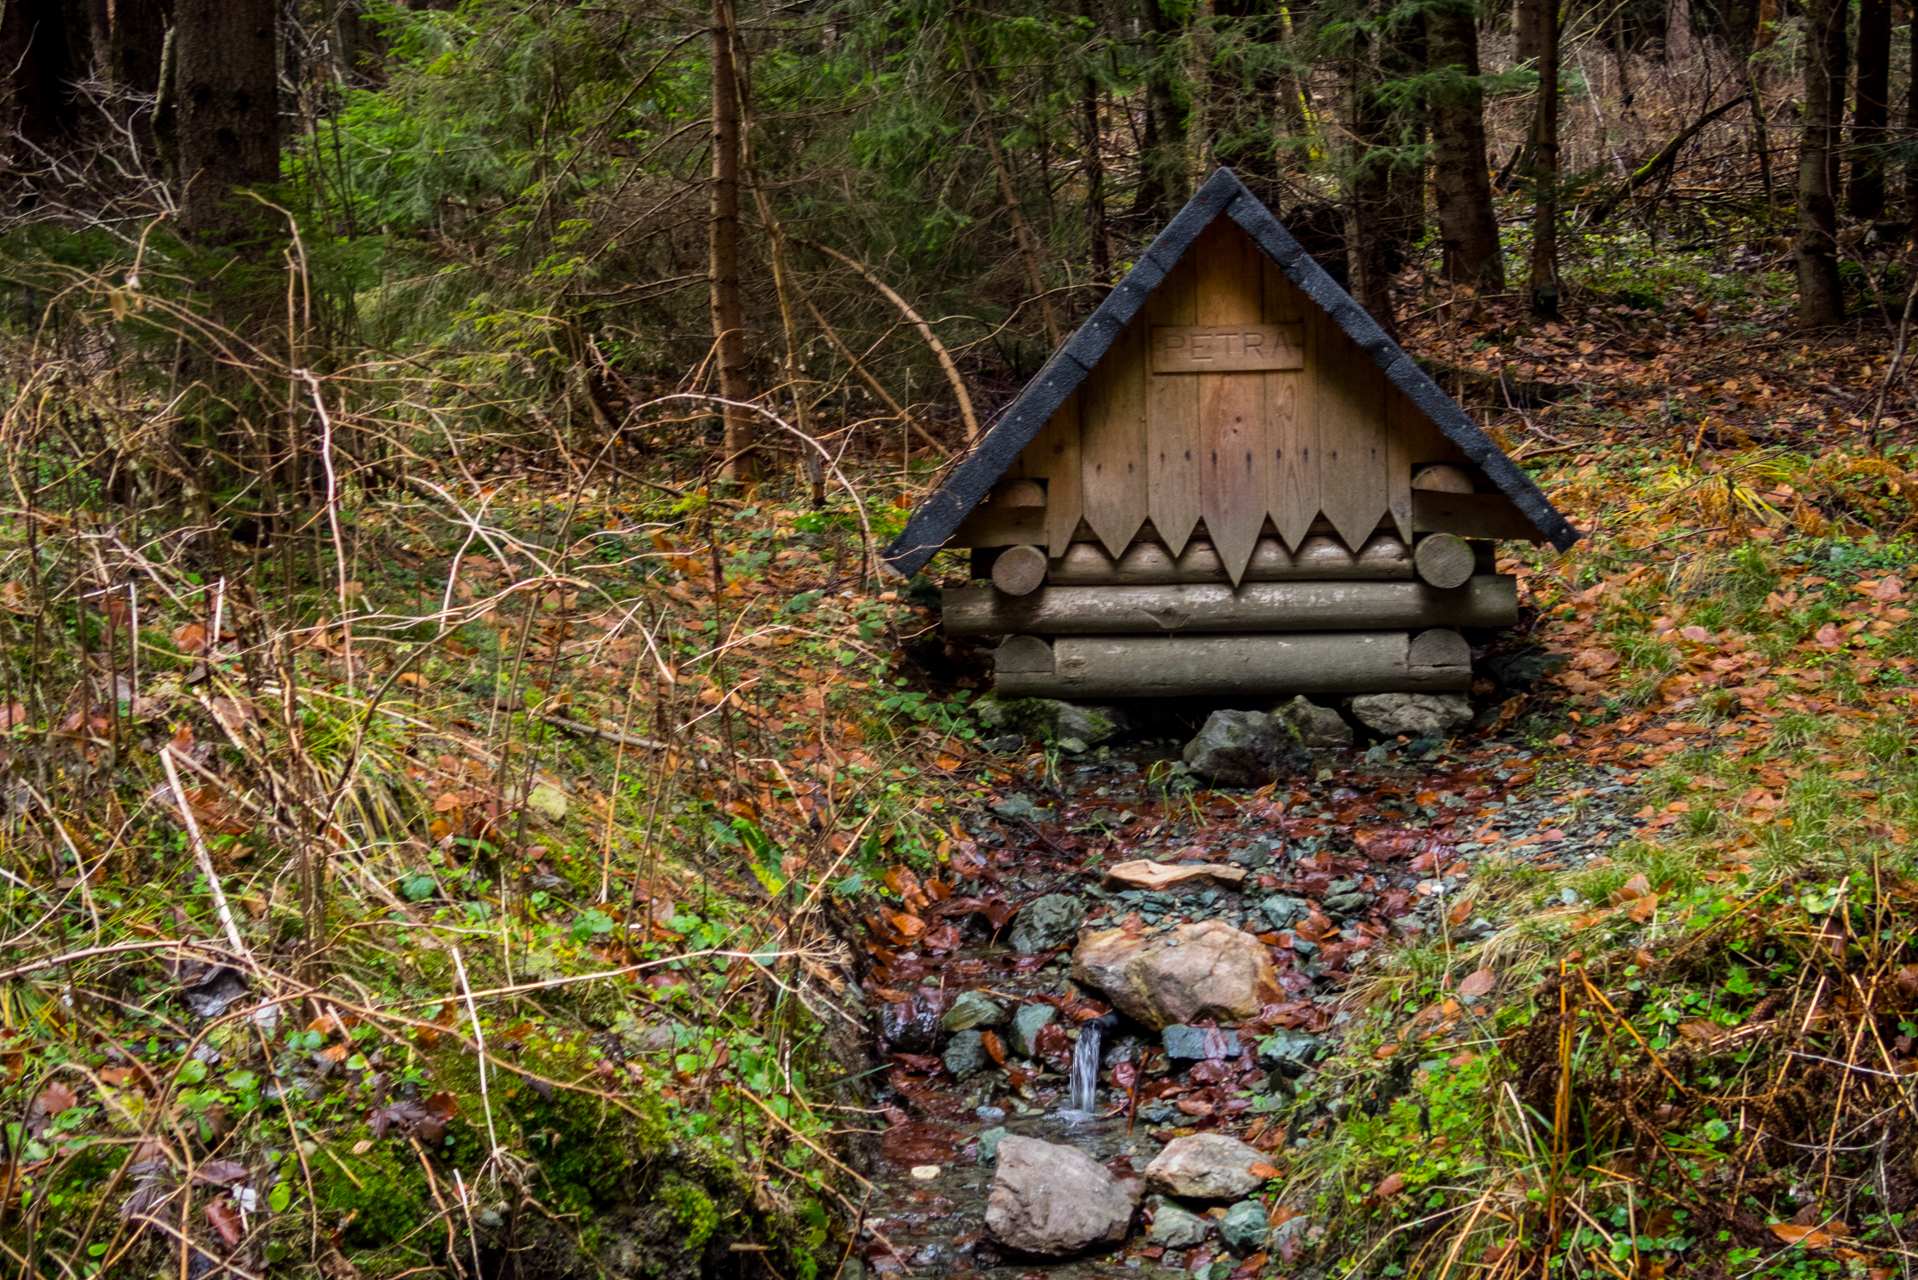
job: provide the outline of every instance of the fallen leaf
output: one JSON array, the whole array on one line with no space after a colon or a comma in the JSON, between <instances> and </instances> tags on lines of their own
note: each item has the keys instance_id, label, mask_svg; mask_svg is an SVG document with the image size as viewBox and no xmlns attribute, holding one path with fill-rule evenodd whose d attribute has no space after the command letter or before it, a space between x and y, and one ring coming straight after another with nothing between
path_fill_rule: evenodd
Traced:
<instances>
[{"instance_id":1,"label":"fallen leaf","mask_svg":"<svg viewBox=\"0 0 1918 1280\"><path fill-rule=\"evenodd\" d=\"M67 1084L56 1082L47 1086L38 1096L37 1101L47 1116L56 1116L74 1107L78 1101L77 1095Z\"/></svg>"},{"instance_id":2,"label":"fallen leaf","mask_svg":"<svg viewBox=\"0 0 1918 1280\"><path fill-rule=\"evenodd\" d=\"M1796 1244L1808 1250L1830 1248L1834 1243L1833 1233L1814 1227L1787 1222L1768 1223L1768 1228L1776 1238L1787 1245Z\"/></svg>"},{"instance_id":3,"label":"fallen leaf","mask_svg":"<svg viewBox=\"0 0 1918 1280\"><path fill-rule=\"evenodd\" d=\"M1652 892L1647 876L1641 873L1633 876L1623 885L1613 891L1607 898L1611 905L1619 905L1645 897Z\"/></svg>"},{"instance_id":4,"label":"fallen leaf","mask_svg":"<svg viewBox=\"0 0 1918 1280\"><path fill-rule=\"evenodd\" d=\"M1652 894L1635 901L1631 906L1629 912L1631 918L1634 922L1643 924L1649 922L1653 917L1657 909L1659 898L1657 894Z\"/></svg>"},{"instance_id":5,"label":"fallen leaf","mask_svg":"<svg viewBox=\"0 0 1918 1280\"><path fill-rule=\"evenodd\" d=\"M1403 1189L1405 1182L1404 1176L1398 1173L1393 1173L1380 1181L1374 1189L1374 1193L1382 1198L1391 1196Z\"/></svg>"},{"instance_id":6,"label":"fallen leaf","mask_svg":"<svg viewBox=\"0 0 1918 1280\"><path fill-rule=\"evenodd\" d=\"M1006 1065L1006 1051L1002 1042L995 1032L988 1030L982 1033L982 1047L995 1064L1002 1067Z\"/></svg>"},{"instance_id":7,"label":"fallen leaf","mask_svg":"<svg viewBox=\"0 0 1918 1280\"><path fill-rule=\"evenodd\" d=\"M1490 993L1496 985L1496 976L1491 970L1482 968L1473 972L1460 982L1456 994L1463 999L1475 999Z\"/></svg>"},{"instance_id":8,"label":"fallen leaf","mask_svg":"<svg viewBox=\"0 0 1918 1280\"><path fill-rule=\"evenodd\" d=\"M238 1210L229 1199L223 1197L207 1205L205 1215L208 1222L218 1233L225 1246L230 1250L238 1245L244 1234L244 1227Z\"/></svg>"}]
</instances>

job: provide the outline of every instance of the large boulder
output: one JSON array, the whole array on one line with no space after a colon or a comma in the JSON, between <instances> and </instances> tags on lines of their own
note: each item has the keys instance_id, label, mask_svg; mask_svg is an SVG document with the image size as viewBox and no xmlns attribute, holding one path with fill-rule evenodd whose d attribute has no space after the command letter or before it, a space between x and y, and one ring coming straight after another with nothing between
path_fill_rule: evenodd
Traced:
<instances>
[{"instance_id":1,"label":"large boulder","mask_svg":"<svg viewBox=\"0 0 1918 1280\"><path fill-rule=\"evenodd\" d=\"M1270 711L1271 716L1289 726L1296 734L1301 745L1310 748L1339 748L1352 746L1354 739L1353 729L1335 709L1317 704L1300 694L1288 702L1276 705Z\"/></svg>"},{"instance_id":2,"label":"large boulder","mask_svg":"<svg viewBox=\"0 0 1918 1280\"><path fill-rule=\"evenodd\" d=\"M1383 693L1356 696L1349 702L1353 717L1384 738L1403 736L1414 739L1445 739L1470 724L1473 715L1469 699L1461 693Z\"/></svg>"},{"instance_id":3,"label":"large boulder","mask_svg":"<svg viewBox=\"0 0 1918 1280\"><path fill-rule=\"evenodd\" d=\"M973 704L973 714L983 723L992 728L1052 742L1070 738L1088 745L1096 745L1118 736L1128 727L1124 712L1113 706L1080 704L1045 698L1002 699L990 693Z\"/></svg>"},{"instance_id":4,"label":"large boulder","mask_svg":"<svg viewBox=\"0 0 1918 1280\"><path fill-rule=\"evenodd\" d=\"M1084 920L1086 908L1081 899L1065 894L1049 894L1036 899L1020 908L1012 923L1007 939L1014 951L1023 954L1035 954L1062 946L1069 942Z\"/></svg>"},{"instance_id":5,"label":"large boulder","mask_svg":"<svg viewBox=\"0 0 1918 1280\"><path fill-rule=\"evenodd\" d=\"M1143 1188L1136 1179L1122 1179L1076 1148L1015 1136L1000 1139L984 1223L996 1241L1025 1253L1057 1257L1079 1253L1094 1246L1119 1243L1126 1237Z\"/></svg>"},{"instance_id":6,"label":"large boulder","mask_svg":"<svg viewBox=\"0 0 1918 1280\"><path fill-rule=\"evenodd\" d=\"M1233 1020L1254 1016L1264 1004L1285 1000L1266 948L1255 937L1214 919L1180 926L1170 932L1138 937L1119 929L1102 931L1085 938L1074 953L1072 977L1103 992L1120 1011L1154 1031L1206 1017Z\"/></svg>"},{"instance_id":7,"label":"large boulder","mask_svg":"<svg viewBox=\"0 0 1918 1280\"><path fill-rule=\"evenodd\" d=\"M1259 786L1302 771L1306 763L1297 732L1288 723L1258 711L1221 710L1211 713L1201 730L1184 748L1183 760L1191 771L1226 786Z\"/></svg>"},{"instance_id":8,"label":"large boulder","mask_svg":"<svg viewBox=\"0 0 1918 1280\"><path fill-rule=\"evenodd\" d=\"M1267 1155L1239 1140L1220 1133L1200 1133L1172 1140L1145 1169L1146 1188L1158 1193L1208 1200L1239 1200L1249 1195L1266 1180L1252 1168L1267 1164Z\"/></svg>"},{"instance_id":9,"label":"large boulder","mask_svg":"<svg viewBox=\"0 0 1918 1280\"><path fill-rule=\"evenodd\" d=\"M1244 1256L1265 1248L1270 1235L1269 1223L1263 1207L1256 1201L1246 1200L1230 1206L1219 1225L1221 1239L1235 1255Z\"/></svg>"}]
</instances>

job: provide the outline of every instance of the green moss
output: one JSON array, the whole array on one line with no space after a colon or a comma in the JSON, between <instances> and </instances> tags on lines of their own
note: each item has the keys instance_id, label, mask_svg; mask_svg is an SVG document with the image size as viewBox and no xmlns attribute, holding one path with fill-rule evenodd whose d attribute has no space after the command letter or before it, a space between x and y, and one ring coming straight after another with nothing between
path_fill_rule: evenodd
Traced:
<instances>
[{"instance_id":1,"label":"green moss","mask_svg":"<svg viewBox=\"0 0 1918 1280\"><path fill-rule=\"evenodd\" d=\"M668 1177L656 1191L657 1199L665 1205L686 1231L687 1249L692 1250L700 1248L711 1237L719 1222L718 1211L711 1198L698 1188L676 1177Z\"/></svg>"},{"instance_id":2,"label":"green moss","mask_svg":"<svg viewBox=\"0 0 1918 1280\"><path fill-rule=\"evenodd\" d=\"M410 1149L393 1139L375 1142L363 1152L355 1154L348 1145L335 1143L310 1158L316 1200L324 1222L345 1224L344 1239L351 1248L387 1249L405 1238L436 1213L422 1167Z\"/></svg>"}]
</instances>

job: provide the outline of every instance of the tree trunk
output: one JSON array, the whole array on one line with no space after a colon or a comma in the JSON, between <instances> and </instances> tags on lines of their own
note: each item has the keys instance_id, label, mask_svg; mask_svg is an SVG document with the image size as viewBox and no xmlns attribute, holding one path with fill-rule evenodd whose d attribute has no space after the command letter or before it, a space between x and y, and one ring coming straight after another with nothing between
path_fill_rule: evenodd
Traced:
<instances>
[{"instance_id":1,"label":"tree trunk","mask_svg":"<svg viewBox=\"0 0 1918 1280\"><path fill-rule=\"evenodd\" d=\"M1343 62L1346 131L1350 141L1345 222L1348 291L1389 334L1396 334L1392 304L1390 264L1390 159L1382 153L1389 115L1379 96L1369 42L1358 35Z\"/></svg>"},{"instance_id":2,"label":"tree trunk","mask_svg":"<svg viewBox=\"0 0 1918 1280\"><path fill-rule=\"evenodd\" d=\"M108 76L125 90L142 95L154 94L159 89L162 50L168 19L164 0L114 0L107 64Z\"/></svg>"},{"instance_id":3,"label":"tree trunk","mask_svg":"<svg viewBox=\"0 0 1918 1280\"><path fill-rule=\"evenodd\" d=\"M724 406L724 474L728 479L744 483L759 479L753 414L741 405L752 397L747 377L739 271L739 93L734 57L734 21L732 0L713 0L711 38L712 106L712 180L709 226L710 264L710 301L720 396L735 403Z\"/></svg>"},{"instance_id":4,"label":"tree trunk","mask_svg":"<svg viewBox=\"0 0 1918 1280\"><path fill-rule=\"evenodd\" d=\"M1173 46L1182 34L1183 19L1168 11L1171 0L1141 0L1146 52L1145 84L1146 94L1145 133L1140 161L1141 179L1134 206L1134 216L1155 230L1190 197L1185 158L1190 100L1183 85Z\"/></svg>"},{"instance_id":5,"label":"tree trunk","mask_svg":"<svg viewBox=\"0 0 1918 1280\"><path fill-rule=\"evenodd\" d=\"M1428 12L1430 68L1441 75L1432 92L1431 122L1435 144L1434 193L1443 252L1443 272L1449 280L1495 291L1504 289L1504 269L1490 181L1483 113L1483 92L1476 80L1480 73L1476 14L1469 0L1457 0Z\"/></svg>"},{"instance_id":6,"label":"tree trunk","mask_svg":"<svg viewBox=\"0 0 1918 1280\"><path fill-rule=\"evenodd\" d=\"M1855 217L1872 219L1882 215L1885 205L1884 159L1890 92L1891 0L1860 0L1855 97L1852 121L1851 173L1848 194L1849 212Z\"/></svg>"},{"instance_id":7,"label":"tree trunk","mask_svg":"<svg viewBox=\"0 0 1918 1280\"><path fill-rule=\"evenodd\" d=\"M1797 245L1800 326L1809 329L1825 327L1842 321L1844 308L1836 251L1836 213L1833 166L1843 95L1848 0L1807 0L1807 60L1801 126Z\"/></svg>"},{"instance_id":8,"label":"tree trunk","mask_svg":"<svg viewBox=\"0 0 1918 1280\"><path fill-rule=\"evenodd\" d=\"M1090 266L1094 280L1103 283L1112 282L1112 266L1107 219L1100 104L1100 87L1097 79L1089 73L1081 78L1080 97L1082 169L1086 185L1085 224ZM1088 34L1097 30L1097 11L1093 0L1080 0L1080 15L1088 24Z\"/></svg>"},{"instance_id":9,"label":"tree trunk","mask_svg":"<svg viewBox=\"0 0 1918 1280\"><path fill-rule=\"evenodd\" d=\"M1532 22L1538 49L1538 98L1531 139L1533 153L1531 175L1535 193L1530 279L1530 300L1534 315L1556 317L1559 294L1557 240L1557 188L1559 172L1558 107L1559 85L1559 0L1520 0L1521 9L1532 9Z\"/></svg>"},{"instance_id":10,"label":"tree trunk","mask_svg":"<svg viewBox=\"0 0 1918 1280\"><path fill-rule=\"evenodd\" d=\"M77 104L70 86L77 73L75 54L68 36L67 19L59 0L3 0L0 4L0 123L0 133L12 135L34 148L55 152L70 137L78 121ZM30 157L15 163L38 169L38 164Z\"/></svg>"},{"instance_id":11,"label":"tree trunk","mask_svg":"<svg viewBox=\"0 0 1918 1280\"><path fill-rule=\"evenodd\" d=\"M1914 155L1906 164L1905 215L1910 225L1918 228L1918 155ZM1905 109L1905 130L1907 139L1918 138L1918 70L1914 70L1908 81ZM1918 69L1918 12L1908 12L1910 55L1907 65Z\"/></svg>"},{"instance_id":12,"label":"tree trunk","mask_svg":"<svg viewBox=\"0 0 1918 1280\"><path fill-rule=\"evenodd\" d=\"M273 0L178 0L175 14L173 108L181 192L179 200L181 229L207 244L234 244L261 218L260 205L234 194L234 188L269 184L277 180L280 168L276 4Z\"/></svg>"}]
</instances>

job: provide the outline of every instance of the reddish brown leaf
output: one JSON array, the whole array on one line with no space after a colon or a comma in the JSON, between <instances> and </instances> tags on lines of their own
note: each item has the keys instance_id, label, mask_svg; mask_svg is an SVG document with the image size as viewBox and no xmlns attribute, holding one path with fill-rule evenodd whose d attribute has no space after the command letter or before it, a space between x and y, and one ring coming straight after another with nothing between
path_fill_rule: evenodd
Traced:
<instances>
[{"instance_id":1,"label":"reddish brown leaf","mask_svg":"<svg viewBox=\"0 0 1918 1280\"><path fill-rule=\"evenodd\" d=\"M1490 993L1496 985L1496 976L1491 970L1482 968L1467 976L1458 986L1457 993L1461 998L1475 999Z\"/></svg>"},{"instance_id":2,"label":"reddish brown leaf","mask_svg":"<svg viewBox=\"0 0 1918 1280\"><path fill-rule=\"evenodd\" d=\"M244 1226L238 1210L229 1199L223 1197L206 1206L205 1216L210 1225L216 1230L225 1246L230 1250L238 1245L244 1235Z\"/></svg>"},{"instance_id":3,"label":"reddish brown leaf","mask_svg":"<svg viewBox=\"0 0 1918 1280\"><path fill-rule=\"evenodd\" d=\"M56 1116L74 1107L78 1100L77 1095L66 1083L54 1082L46 1087L38 1096L37 1101L47 1116Z\"/></svg>"},{"instance_id":4,"label":"reddish brown leaf","mask_svg":"<svg viewBox=\"0 0 1918 1280\"><path fill-rule=\"evenodd\" d=\"M1382 1198L1393 1196L1404 1188L1405 1181L1404 1176L1398 1173L1393 1173L1381 1180L1374 1189L1374 1193Z\"/></svg>"},{"instance_id":5,"label":"reddish brown leaf","mask_svg":"<svg viewBox=\"0 0 1918 1280\"><path fill-rule=\"evenodd\" d=\"M1632 903L1629 912L1631 919L1635 922L1643 924L1650 921L1656 912L1660 896L1656 894L1650 894Z\"/></svg>"}]
</instances>

